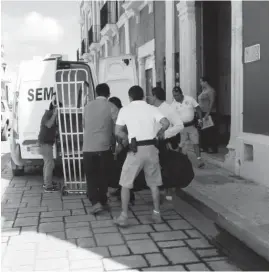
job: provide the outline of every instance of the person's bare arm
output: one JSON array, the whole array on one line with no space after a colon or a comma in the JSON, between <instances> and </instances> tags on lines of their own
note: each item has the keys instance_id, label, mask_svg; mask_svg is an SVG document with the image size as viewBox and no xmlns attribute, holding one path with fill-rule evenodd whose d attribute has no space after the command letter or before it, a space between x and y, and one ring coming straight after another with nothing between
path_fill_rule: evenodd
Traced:
<instances>
[{"instance_id":1,"label":"person's bare arm","mask_svg":"<svg viewBox=\"0 0 269 272\"><path fill-rule=\"evenodd\" d=\"M45 122L45 126L49 128L51 128L55 123L57 115L57 109L54 109L53 113L50 119Z\"/></svg>"},{"instance_id":2,"label":"person's bare arm","mask_svg":"<svg viewBox=\"0 0 269 272\"><path fill-rule=\"evenodd\" d=\"M172 126L168 126L170 127L165 131L165 137L166 139L169 138L176 136L179 133L184 129L184 125L181 119L179 113L178 115L177 111L172 108L171 109L169 117L169 120Z\"/></svg>"},{"instance_id":3,"label":"person's bare arm","mask_svg":"<svg viewBox=\"0 0 269 272\"><path fill-rule=\"evenodd\" d=\"M170 124L169 120L168 119L164 117L165 118L162 118L159 122L161 125L162 126L160 130L158 131L157 136L158 138L163 139L164 139L165 136L164 135L165 131L169 128Z\"/></svg>"}]
</instances>

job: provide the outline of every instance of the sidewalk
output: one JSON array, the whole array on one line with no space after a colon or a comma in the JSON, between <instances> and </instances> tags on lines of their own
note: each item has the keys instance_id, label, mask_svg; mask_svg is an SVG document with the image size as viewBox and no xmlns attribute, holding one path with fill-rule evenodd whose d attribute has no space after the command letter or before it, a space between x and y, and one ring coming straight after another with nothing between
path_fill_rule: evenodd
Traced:
<instances>
[{"instance_id":1,"label":"sidewalk","mask_svg":"<svg viewBox=\"0 0 269 272\"><path fill-rule=\"evenodd\" d=\"M258 254L269 261L269 188L264 186L235 176L226 170L213 165L207 162L205 169L200 169L194 168L195 172L195 180L186 189L178 190L177 194L189 202L198 202L198 209L202 209L221 227L229 232ZM188 155L195 165L193 152Z\"/></svg>"}]
</instances>

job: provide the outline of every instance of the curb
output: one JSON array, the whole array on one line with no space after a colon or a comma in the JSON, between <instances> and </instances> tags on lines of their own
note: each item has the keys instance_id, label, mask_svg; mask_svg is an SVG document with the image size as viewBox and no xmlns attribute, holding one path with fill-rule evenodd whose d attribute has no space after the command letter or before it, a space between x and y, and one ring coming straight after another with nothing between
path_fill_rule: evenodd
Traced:
<instances>
[{"instance_id":1,"label":"curb","mask_svg":"<svg viewBox=\"0 0 269 272\"><path fill-rule=\"evenodd\" d=\"M232 212L202 194L193 188L188 188L186 189L177 189L176 195L203 213L208 217L214 221L217 225L224 229L238 239L248 247L256 253L268 261L269 261L269 238L268 233L262 230L259 226L255 224L243 217L238 213Z\"/></svg>"}]
</instances>

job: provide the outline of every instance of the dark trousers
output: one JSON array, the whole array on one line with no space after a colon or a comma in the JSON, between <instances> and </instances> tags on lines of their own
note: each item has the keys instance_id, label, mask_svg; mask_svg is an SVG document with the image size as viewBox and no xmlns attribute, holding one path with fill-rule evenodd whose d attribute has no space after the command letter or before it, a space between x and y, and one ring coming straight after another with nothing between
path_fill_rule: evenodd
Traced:
<instances>
[{"instance_id":1,"label":"dark trousers","mask_svg":"<svg viewBox=\"0 0 269 272\"><path fill-rule=\"evenodd\" d=\"M203 130L204 129L200 130L200 146L205 150L203 151L208 151L209 147L210 148L214 151L212 152L217 152L218 150L218 121L217 114L215 113L211 113L212 121L214 122L214 126L208 128ZM203 117L205 114L206 113L203 113Z\"/></svg>"},{"instance_id":2,"label":"dark trousers","mask_svg":"<svg viewBox=\"0 0 269 272\"><path fill-rule=\"evenodd\" d=\"M108 182L111 163L112 155L111 151L105 151L101 152L83 152L83 165L84 171L86 175L87 185L87 195L93 206L94 205L99 202L104 206L107 202Z\"/></svg>"}]
</instances>

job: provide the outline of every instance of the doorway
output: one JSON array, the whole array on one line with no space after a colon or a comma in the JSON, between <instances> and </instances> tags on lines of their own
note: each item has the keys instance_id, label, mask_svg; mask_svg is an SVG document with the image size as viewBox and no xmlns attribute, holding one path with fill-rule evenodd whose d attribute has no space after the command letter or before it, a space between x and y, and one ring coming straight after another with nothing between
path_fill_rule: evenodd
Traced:
<instances>
[{"instance_id":1,"label":"doorway","mask_svg":"<svg viewBox=\"0 0 269 272\"><path fill-rule=\"evenodd\" d=\"M196 3L198 4L196 11L200 14L197 14L197 40L200 49L197 55L199 62L199 67L197 68L198 80L202 76L207 76L210 80L210 84L216 91L216 111L218 118L217 128L218 130L219 157L220 155L224 161L224 156L228 151L226 147L228 145L230 137L231 111L231 1L204 1Z\"/></svg>"},{"instance_id":2,"label":"doorway","mask_svg":"<svg viewBox=\"0 0 269 272\"><path fill-rule=\"evenodd\" d=\"M150 96L152 96L152 83L153 77L152 79L153 73L152 69L147 69L145 72L146 89L146 99L147 103L150 103Z\"/></svg>"}]
</instances>

